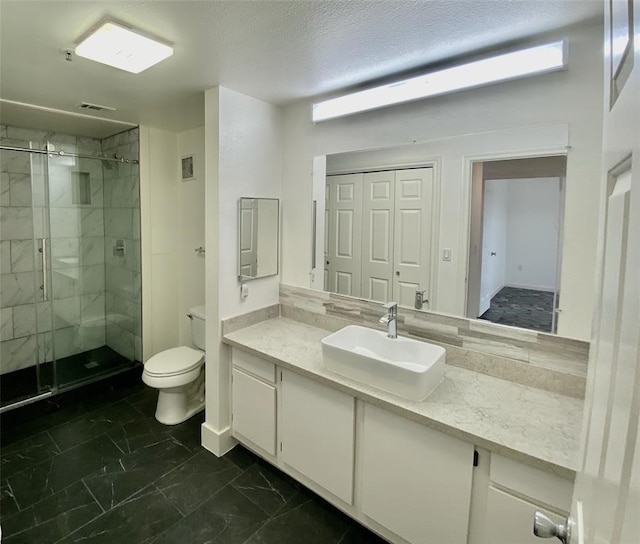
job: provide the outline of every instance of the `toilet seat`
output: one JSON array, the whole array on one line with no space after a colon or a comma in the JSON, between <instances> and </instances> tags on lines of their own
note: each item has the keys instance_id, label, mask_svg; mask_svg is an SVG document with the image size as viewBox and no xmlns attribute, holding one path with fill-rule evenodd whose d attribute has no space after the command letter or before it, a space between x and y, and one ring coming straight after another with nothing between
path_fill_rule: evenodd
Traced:
<instances>
[{"instance_id":1,"label":"toilet seat","mask_svg":"<svg viewBox=\"0 0 640 544\"><path fill-rule=\"evenodd\" d=\"M144 373L150 376L157 377L163 377L176 376L188 373L198 368L203 361L204 357L204 353L198 350L185 346L181 346L166 350L151 357L144 365Z\"/></svg>"}]
</instances>

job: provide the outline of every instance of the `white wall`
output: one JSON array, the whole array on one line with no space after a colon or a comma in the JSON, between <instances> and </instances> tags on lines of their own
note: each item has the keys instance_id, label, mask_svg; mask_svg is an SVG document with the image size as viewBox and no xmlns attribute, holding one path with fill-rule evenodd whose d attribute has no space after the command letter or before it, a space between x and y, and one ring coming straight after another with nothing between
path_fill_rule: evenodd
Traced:
<instances>
[{"instance_id":1,"label":"white wall","mask_svg":"<svg viewBox=\"0 0 640 544\"><path fill-rule=\"evenodd\" d=\"M190 345L191 339L190 320L185 317L189 309L196 306L205 304L205 256L196 254L195 247L205 247L205 151L204 141L205 132L204 127L194 129L180 133L177 138L177 153L176 160L179 165L182 157L194 154L194 179L186 182L179 181L178 185L179 199L179 237L180 241L179 254L179 319L180 331L179 340L182 345Z\"/></svg>"},{"instance_id":2,"label":"white wall","mask_svg":"<svg viewBox=\"0 0 640 544\"><path fill-rule=\"evenodd\" d=\"M205 303L205 259L196 255L194 248L204 244L204 127L178 134L142 125L140 129L141 227L142 231L143 355L145 361L158 352L173 347L190 344L190 321L186 316L188 308ZM181 182L180 162L181 157L195 152L195 181Z\"/></svg>"},{"instance_id":3,"label":"white wall","mask_svg":"<svg viewBox=\"0 0 640 544\"><path fill-rule=\"evenodd\" d=\"M492 183L505 183L508 189L507 210L507 241L505 269L505 282L507 286L551 291L555 290L557 270L559 201L560 191L558 178L539 178L496 181Z\"/></svg>"},{"instance_id":4,"label":"white wall","mask_svg":"<svg viewBox=\"0 0 640 544\"><path fill-rule=\"evenodd\" d=\"M177 134L145 126L140 126L140 166L141 224L143 331L143 357L145 361L158 352L179 345L179 259L179 215L175 206L179 198L177 150L178 140Z\"/></svg>"},{"instance_id":5,"label":"white wall","mask_svg":"<svg viewBox=\"0 0 640 544\"><path fill-rule=\"evenodd\" d=\"M602 102L602 24L596 23L567 31L569 66L567 71L472 90L315 124L310 121L311 101L304 101L285 107L284 117L283 226L282 282L309 287L311 214L313 160L315 156L360 150L398 146L410 147L426 142L446 142L446 138L521 127L568 123L571 150L568 154L566 212L561 305L563 312L559 327L559 334L585 339L589 337L595 273L597 197L600 166ZM465 307L467 234L464 229L468 198L468 181L462 164L448 165L445 158L441 159L440 238L436 254L444 248L452 248L453 257L450 263L440 262L438 268L437 310L462 315Z\"/></svg>"},{"instance_id":6,"label":"white wall","mask_svg":"<svg viewBox=\"0 0 640 544\"><path fill-rule=\"evenodd\" d=\"M280 277L274 276L249 282L249 297L243 300L240 296L240 283L237 276L238 212L238 200L241 196L280 198L282 170L282 113L278 107L231 90L219 87L205 91L205 204L206 208L205 227L207 242L206 267L207 343L206 380L206 417L202 434L203 446L219 455L231 448L229 399L230 367L228 348L221 344L220 320L256 309L278 303Z\"/></svg>"},{"instance_id":7,"label":"white wall","mask_svg":"<svg viewBox=\"0 0 640 544\"><path fill-rule=\"evenodd\" d=\"M278 303L279 297L279 276L274 276L248 282L249 296L245 299L240 298L240 283L237 277L238 227L238 202L241 197L280 198L282 173L282 114L280 108L229 89L220 88L219 200L220 240L220 254L222 258L219 263L220 315L222 319Z\"/></svg>"},{"instance_id":8,"label":"white wall","mask_svg":"<svg viewBox=\"0 0 640 544\"><path fill-rule=\"evenodd\" d=\"M495 181L486 180L484 184L483 219L483 263L481 277L481 292L480 315L488 309L491 299L505 284L505 273L507 242L507 222L508 184L501 180Z\"/></svg>"}]
</instances>

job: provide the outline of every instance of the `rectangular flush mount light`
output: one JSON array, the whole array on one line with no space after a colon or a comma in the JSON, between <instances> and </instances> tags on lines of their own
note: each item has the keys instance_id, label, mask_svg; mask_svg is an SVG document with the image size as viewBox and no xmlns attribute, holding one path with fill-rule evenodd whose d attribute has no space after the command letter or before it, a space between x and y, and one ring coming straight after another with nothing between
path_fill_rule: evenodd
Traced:
<instances>
[{"instance_id":1,"label":"rectangular flush mount light","mask_svg":"<svg viewBox=\"0 0 640 544\"><path fill-rule=\"evenodd\" d=\"M173 54L173 48L148 37L139 34L121 25L111 22L106 22L80 43L75 49L75 53L79 56L118 68L136 74L141 72L167 58Z\"/></svg>"},{"instance_id":2,"label":"rectangular flush mount light","mask_svg":"<svg viewBox=\"0 0 640 544\"><path fill-rule=\"evenodd\" d=\"M437 71L424 75L388 84L317 103L313 105L312 120L316 122L391 105L466 89L541 73L562 70L565 66L565 49L563 40L557 42L504 54Z\"/></svg>"}]
</instances>

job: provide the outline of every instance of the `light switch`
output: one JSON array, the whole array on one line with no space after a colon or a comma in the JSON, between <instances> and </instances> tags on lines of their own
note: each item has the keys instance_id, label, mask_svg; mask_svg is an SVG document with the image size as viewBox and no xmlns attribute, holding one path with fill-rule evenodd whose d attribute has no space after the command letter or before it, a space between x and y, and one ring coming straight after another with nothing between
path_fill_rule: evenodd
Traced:
<instances>
[{"instance_id":1,"label":"light switch","mask_svg":"<svg viewBox=\"0 0 640 544\"><path fill-rule=\"evenodd\" d=\"M246 284L242 284L241 287L241 297L242 299L246 299L248 297L249 291L249 286Z\"/></svg>"},{"instance_id":2,"label":"light switch","mask_svg":"<svg viewBox=\"0 0 640 544\"><path fill-rule=\"evenodd\" d=\"M449 248L444 248L443 251L443 257L442 255L443 261L451 261L451 249Z\"/></svg>"}]
</instances>

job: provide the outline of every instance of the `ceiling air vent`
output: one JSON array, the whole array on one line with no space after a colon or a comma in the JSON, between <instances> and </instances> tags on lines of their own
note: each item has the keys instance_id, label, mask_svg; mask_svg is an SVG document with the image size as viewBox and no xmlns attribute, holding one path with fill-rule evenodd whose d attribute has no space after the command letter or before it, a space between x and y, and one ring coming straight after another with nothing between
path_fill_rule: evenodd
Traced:
<instances>
[{"instance_id":1,"label":"ceiling air vent","mask_svg":"<svg viewBox=\"0 0 640 544\"><path fill-rule=\"evenodd\" d=\"M84 102L81 102L77 107L80 109L84 110L99 111L116 111L116 108Z\"/></svg>"}]
</instances>

